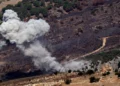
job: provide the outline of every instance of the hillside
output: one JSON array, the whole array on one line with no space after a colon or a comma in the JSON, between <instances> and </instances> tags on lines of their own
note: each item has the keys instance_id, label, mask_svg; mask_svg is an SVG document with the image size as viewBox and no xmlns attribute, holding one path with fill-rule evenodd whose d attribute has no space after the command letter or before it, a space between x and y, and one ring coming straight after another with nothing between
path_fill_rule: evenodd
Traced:
<instances>
[{"instance_id":1,"label":"hillside","mask_svg":"<svg viewBox=\"0 0 120 86\"><path fill-rule=\"evenodd\" d=\"M109 86L107 85L112 86L119 86L120 84L120 80L117 74L116 76L114 72L112 69L108 64L104 64L99 72L95 73L96 74L84 75L84 74L82 75L81 76L79 72L63 73L55 75L54 75L38 76L26 78L13 80L1 83L0 84L2 86L17 86L15 85L20 86L84 86L82 85L87 86ZM91 81L90 80L91 77L95 77L96 79L97 80L98 78L98 81ZM103 75L103 73L105 73L107 71L109 70L110 74L106 75ZM66 82L67 80L71 80L70 83Z\"/></svg>"},{"instance_id":2,"label":"hillside","mask_svg":"<svg viewBox=\"0 0 120 86\"><path fill-rule=\"evenodd\" d=\"M73 61L86 60L96 62L100 60L103 64L111 60L120 56L120 50L119 52L120 44L120 0L67 0L12 0L8 1L5 1L0 4L0 21L2 25L2 18L4 13L6 9L11 9L18 13L19 18L20 17L21 21L27 22L31 19L37 19L41 18L46 20L50 26L50 30L44 35L37 38L50 53L52 57L55 57L58 62L62 64L67 61ZM0 51L0 72L1 80L5 81L18 78L28 77L36 75L48 74L50 72L41 71L41 69L36 68L32 59L31 56L25 56L23 52L16 45L18 44L14 43L12 44L8 38L7 40L1 35L0 34L0 39L5 41L7 45L2 47ZM77 75L74 79L74 76L72 82L74 83L69 86L77 86L76 83L80 82L82 80L87 80L83 82L85 86L97 86L101 85L101 81L95 84L89 85L89 77L91 76L81 77L80 81L79 80ZM118 82L118 86L119 86L119 80L113 73L113 76L116 81L112 81L115 83ZM105 82L103 79L104 85L105 86L106 86L106 83L113 79L109 78L109 76L104 78L109 81ZM28 48L29 42L25 44ZM46 80L48 84L49 80ZM77 85L80 86L81 83ZM49 82L52 83L52 80ZM98 75L98 77L102 77L100 76ZM65 75L62 76L66 77ZM112 83L111 86L113 86Z\"/></svg>"}]
</instances>

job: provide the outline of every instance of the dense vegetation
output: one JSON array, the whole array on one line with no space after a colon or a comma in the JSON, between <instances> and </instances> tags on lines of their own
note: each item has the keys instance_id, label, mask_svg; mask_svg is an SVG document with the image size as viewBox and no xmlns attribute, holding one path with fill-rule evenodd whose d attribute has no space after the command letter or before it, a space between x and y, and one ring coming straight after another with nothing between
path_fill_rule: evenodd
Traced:
<instances>
[{"instance_id":1,"label":"dense vegetation","mask_svg":"<svg viewBox=\"0 0 120 86\"><path fill-rule=\"evenodd\" d=\"M77 6L79 6L78 4L78 0L70 0L72 1L66 0L22 0L24 1L20 2L14 6L10 5L9 5L2 9L2 12L0 14L0 21L2 18L2 16L1 16L3 12L7 9L12 9L18 13L20 18L23 19L27 17L29 17L33 15L36 15L34 16L39 17L40 12L43 16L43 17L47 17L48 15L48 13L50 9L63 6L63 9L67 12L71 11L72 10L76 7L76 8L80 8Z\"/></svg>"},{"instance_id":2,"label":"dense vegetation","mask_svg":"<svg viewBox=\"0 0 120 86\"><path fill-rule=\"evenodd\" d=\"M117 50L113 50L106 52L102 52L98 54L92 55L85 58L88 59L92 59L94 63L95 62L98 60L100 60L104 63L105 62L107 62L117 57L118 56L120 56L120 50L119 50L115 49Z\"/></svg>"}]
</instances>

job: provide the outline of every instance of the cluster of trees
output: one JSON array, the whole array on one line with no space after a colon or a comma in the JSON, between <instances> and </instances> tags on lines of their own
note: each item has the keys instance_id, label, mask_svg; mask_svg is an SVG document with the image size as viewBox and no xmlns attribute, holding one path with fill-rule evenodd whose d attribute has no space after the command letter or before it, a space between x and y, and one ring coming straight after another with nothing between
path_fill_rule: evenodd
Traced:
<instances>
[{"instance_id":1,"label":"cluster of trees","mask_svg":"<svg viewBox=\"0 0 120 86\"><path fill-rule=\"evenodd\" d=\"M40 13L45 17L49 16L48 15L48 10L46 6L45 8L45 2L36 0L32 0L28 1L22 0L24 1L20 2L14 6L12 5L8 5L4 8L2 10L3 13L6 9L11 9L17 12L20 18L23 19L26 17L28 17L32 15L36 15L38 17Z\"/></svg>"},{"instance_id":2,"label":"cluster of trees","mask_svg":"<svg viewBox=\"0 0 120 86\"><path fill-rule=\"evenodd\" d=\"M95 71L90 69L89 70L85 71L87 72L78 70L77 71L73 71L73 72L77 72L79 76L86 75L91 75L95 73ZM72 71L73 70L68 70L68 73L71 73Z\"/></svg>"},{"instance_id":3,"label":"cluster of trees","mask_svg":"<svg viewBox=\"0 0 120 86\"><path fill-rule=\"evenodd\" d=\"M30 1L26 0L22 0L24 1L20 2L14 6L13 5L9 5L2 9L2 13L3 12L7 9L12 9L17 12L20 18L23 19L26 17L28 17L32 15L36 15L38 18L40 13L44 16L42 17L47 17L48 15L48 10L49 10L54 7L58 7L63 6L63 9L67 12L68 12L74 9L74 8L78 8L79 10L80 4L78 4L78 0L69 0L71 1L67 0L28 0ZM46 6L45 3L45 2L49 2L47 1L51 2ZM0 15L0 20L1 18L1 13ZM53 4L54 2L54 6Z\"/></svg>"},{"instance_id":4,"label":"cluster of trees","mask_svg":"<svg viewBox=\"0 0 120 86\"><path fill-rule=\"evenodd\" d=\"M64 6L63 7L63 9L68 12L74 9L75 8L81 9L80 2L77 0L51 0L49 1L54 2L56 7Z\"/></svg>"}]
</instances>

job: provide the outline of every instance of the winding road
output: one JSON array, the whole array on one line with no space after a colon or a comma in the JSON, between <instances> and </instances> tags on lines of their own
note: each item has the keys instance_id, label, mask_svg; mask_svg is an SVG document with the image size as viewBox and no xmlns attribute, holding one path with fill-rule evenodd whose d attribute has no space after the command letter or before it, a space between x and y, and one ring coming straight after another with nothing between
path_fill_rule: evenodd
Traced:
<instances>
[{"instance_id":1,"label":"winding road","mask_svg":"<svg viewBox=\"0 0 120 86\"><path fill-rule=\"evenodd\" d=\"M94 54L100 51L106 46L107 40L108 39L114 37L120 37L120 35L114 35L116 36L112 36L104 37L102 39L102 46L97 49L93 51L83 55L77 58L70 60L71 61L75 61L81 58L83 58L90 55Z\"/></svg>"}]
</instances>

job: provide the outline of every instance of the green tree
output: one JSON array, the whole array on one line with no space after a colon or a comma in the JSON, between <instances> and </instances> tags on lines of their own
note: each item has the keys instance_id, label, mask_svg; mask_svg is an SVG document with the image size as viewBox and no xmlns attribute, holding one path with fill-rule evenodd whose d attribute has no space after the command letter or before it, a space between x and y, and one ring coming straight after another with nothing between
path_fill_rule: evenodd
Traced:
<instances>
[{"instance_id":1,"label":"green tree","mask_svg":"<svg viewBox=\"0 0 120 86\"><path fill-rule=\"evenodd\" d=\"M48 10L52 9L52 5L50 3L47 7Z\"/></svg>"},{"instance_id":2,"label":"green tree","mask_svg":"<svg viewBox=\"0 0 120 86\"><path fill-rule=\"evenodd\" d=\"M45 6L45 2L41 1L40 4L40 6Z\"/></svg>"},{"instance_id":3,"label":"green tree","mask_svg":"<svg viewBox=\"0 0 120 86\"><path fill-rule=\"evenodd\" d=\"M40 9L38 8L32 8L30 11L31 16L32 15L34 15L38 16L40 12Z\"/></svg>"},{"instance_id":4,"label":"green tree","mask_svg":"<svg viewBox=\"0 0 120 86\"><path fill-rule=\"evenodd\" d=\"M43 16L46 17L48 16L48 12L47 8L41 8L40 10L40 14L41 12Z\"/></svg>"},{"instance_id":5,"label":"green tree","mask_svg":"<svg viewBox=\"0 0 120 86\"><path fill-rule=\"evenodd\" d=\"M40 1L34 1L33 4L35 7L39 7L40 5Z\"/></svg>"},{"instance_id":6,"label":"green tree","mask_svg":"<svg viewBox=\"0 0 120 86\"><path fill-rule=\"evenodd\" d=\"M19 3L14 6L16 7L21 7L22 6L22 2L17 2Z\"/></svg>"},{"instance_id":7,"label":"green tree","mask_svg":"<svg viewBox=\"0 0 120 86\"><path fill-rule=\"evenodd\" d=\"M24 18L28 16L28 11L24 6L22 7L14 7L13 9L16 13L17 11L18 16L23 20Z\"/></svg>"},{"instance_id":8,"label":"green tree","mask_svg":"<svg viewBox=\"0 0 120 86\"><path fill-rule=\"evenodd\" d=\"M71 11L72 9L73 11L73 4L67 1L66 1L63 6L64 10L67 12Z\"/></svg>"},{"instance_id":9,"label":"green tree","mask_svg":"<svg viewBox=\"0 0 120 86\"><path fill-rule=\"evenodd\" d=\"M27 10L31 10L32 8L32 4L30 3L25 3L24 6Z\"/></svg>"},{"instance_id":10,"label":"green tree","mask_svg":"<svg viewBox=\"0 0 120 86\"><path fill-rule=\"evenodd\" d=\"M63 0L54 0L55 5L58 7L62 6L64 2Z\"/></svg>"}]
</instances>

